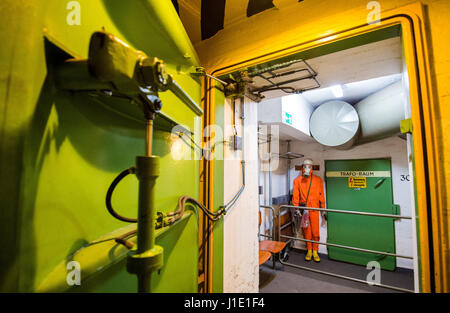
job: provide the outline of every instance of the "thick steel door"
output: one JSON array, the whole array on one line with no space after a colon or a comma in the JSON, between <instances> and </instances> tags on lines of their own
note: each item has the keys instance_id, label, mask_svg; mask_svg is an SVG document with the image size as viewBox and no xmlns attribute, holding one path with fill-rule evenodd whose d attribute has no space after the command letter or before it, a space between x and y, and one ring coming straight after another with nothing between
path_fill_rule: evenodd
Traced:
<instances>
[{"instance_id":1,"label":"thick steel door","mask_svg":"<svg viewBox=\"0 0 450 313\"><path fill-rule=\"evenodd\" d=\"M341 160L325 161L326 179L326 187L327 209L333 209L390 214L394 214L391 172L391 159L366 159L364 160ZM395 253L395 231L393 218L365 216L341 213L328 213L328 236L327 241L331 243L378 251L384 252ZM371 261L378 261L383 269L394 270L396 266L396 261L395 257L352 250L328 246L329 258L366 266Z\"/></svg>"}]
</instances>

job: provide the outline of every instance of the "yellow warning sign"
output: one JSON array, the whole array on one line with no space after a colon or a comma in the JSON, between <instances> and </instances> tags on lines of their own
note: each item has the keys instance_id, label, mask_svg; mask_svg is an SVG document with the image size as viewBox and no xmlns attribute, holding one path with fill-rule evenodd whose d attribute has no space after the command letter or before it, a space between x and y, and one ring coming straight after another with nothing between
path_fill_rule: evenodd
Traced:
<instances>
[{"instance_id":1,"label":"yellow warning sign","mask_svg":"<svg viewBox=\"0 0 450 313\"><path fill-rule=\"evenodd\" d=\"M349 188L367 188L367 186L366 177L349 177L348 180Z\"/></svg>"}]
</instances>

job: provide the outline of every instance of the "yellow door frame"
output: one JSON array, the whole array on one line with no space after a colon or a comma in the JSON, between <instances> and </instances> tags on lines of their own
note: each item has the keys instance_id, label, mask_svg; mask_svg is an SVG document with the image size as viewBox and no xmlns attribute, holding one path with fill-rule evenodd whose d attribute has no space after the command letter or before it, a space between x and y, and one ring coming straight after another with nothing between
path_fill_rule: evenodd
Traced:
<instances>
[{"instance_id":1,"label":"yellow door frame","mask_svg":"<svg viewBox=\"0 0 450 313\"><path fill-rule=\"evenodd\" d=\"M409 77L410 96L412 120L414 130L413 145L415 160L416 203L418 215L418 221L417 226L420 230L418 240L420 244L420 292L448 292L448 269L444 262L442 251L443 246L440 240L443 220L440 215L442 211L442 196L445 192L442 187L438 173L442 170L442 166L438 161L438 154L439 148L436 141L436 133L435 108L431 94L432 89L428 53L427 49L428 45L424 22L424 13L423 6L419 3L414 4L381 13L380 23L369 24L365 21L351 18L340 28L335 28L332 32L323 30L326 26L320 25L317 32L307 38L299 36L299 40L288 47L264 51L259 56L251 55L233 55L228 63L212 68L205 69L212 75L218 76L234 72L240 69L277 59L351 37L357 36L384 28L400 25L402 30L406 64ZM209 124L214 124L214 101L211 90L214 83L207 79L207 86L208 100L205 106L205 110ZM205 177L207 186L209 204L213 203L213 161L209 165L210 170ZM209 255L212 259L212 238L209 246L211 251Z\"/></svg>"},{"instance_id":2,"label":"yellow door frame","mask_svg":"<svg viewBox=\"0 0 450 313\"><path fill-rule=\"evenodd\" d=\"M213 231L214 225L201 210L199 212L199 245L200 249L199 253L200 257L199 262L199 277L198 281L199 289L199 293L213 293ZM202 123L202 147L209 151L212 149L213 142L210 138L214 138L215 133L204 134L203 131L209 125L213 125L215 120L215 99L214 95L215 87L215 83L209 78L205 78L202 83L202 89L204 93L202 97L202 106L204 113ZM200 196L204 205L210 208L214 208L214 159L211 159L203 157L201 161L200 172L201 170L200 185Z\"/></svg>"}]
</instances>

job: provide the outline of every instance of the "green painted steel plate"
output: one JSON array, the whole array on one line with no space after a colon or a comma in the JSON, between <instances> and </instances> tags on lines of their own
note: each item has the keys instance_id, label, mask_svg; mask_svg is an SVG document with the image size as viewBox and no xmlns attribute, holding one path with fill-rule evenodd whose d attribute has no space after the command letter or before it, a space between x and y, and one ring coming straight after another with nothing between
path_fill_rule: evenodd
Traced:
<instances>
[{"instance_id":1,"label":"green painted steel plate","mask_svg":"<svg viewBox=\"0 0 450 313\"><path fill-rule=\"evenodd\" d=\"M393 199L391 169L391 159L367 159L363 160L343 160L325 161L327 208L330 209L389 214L393 214ZM328 213L328 237L327 242L336 244L384 252L396 253L394 218L355 215L342 213ZM396 257L357 251L328 246L329 259L343 261L366 266L371 261L378 261L382 269L394 270L396 266Z\"/></svg>"},{"instance_id":2,"label":"green painted steel plate","mask_svg":"<svg viewBox=\"0 0 450 313\"><path fill-rule=\"evenodd\" d=\"M105 206L105 197L109 186L120 171L135 164L135 157L145 153L145 123L116 113L110 109L128 105L123 100L105 99L80 93L58 90L51 70L61 55L55 52L54 46L72 57L87 58L90 37L94 32L104 30L115 35L132 48L163 59L167 63L169 73L196 103L200 103L201 91L200 81L189 74L199 65L195 51L171 2L155 0L112 1L92 0L78 0L79 5L80 25L72 25L66 21L76 9L68 7L68 1L52 0L3 0L0 30L3 46L0 52L0 95L3 100L0 104L0 123L2 130L0 145L0 171L3 176L0 191L2 202L0 234L5 239L0 249L0 292L32 292L37 290L54 270L81 248L94 240L127 225L109 216ZM152 292L197 292L197 218L189 218L159 238L157 244L164 246L164 266L160 274L152 275ZM176 210L178 198L183 194L199 198L199 161L194 158L175 160L171 153L177 142L167 129L166 121L160 118L155 121L155 131L153 135L153 152L161 158L161 174L157 181L155 205L158 211L166 212ZM127 273L123 262L114 265L114 270L102 271L102 279L82 280L82 289L88 291L136 292L136 276ZM162 113L196 133L201 131L196 114L172 93L168 91L160 94L163 105ZM115 208L124 216L136 218L138 198L137 179L130 175L117 186L112 200ZM103 255L94 253L89 258L94 263L102 261ZM110 265L106 261L98 266Z\"/></svg>"}]
</instances>

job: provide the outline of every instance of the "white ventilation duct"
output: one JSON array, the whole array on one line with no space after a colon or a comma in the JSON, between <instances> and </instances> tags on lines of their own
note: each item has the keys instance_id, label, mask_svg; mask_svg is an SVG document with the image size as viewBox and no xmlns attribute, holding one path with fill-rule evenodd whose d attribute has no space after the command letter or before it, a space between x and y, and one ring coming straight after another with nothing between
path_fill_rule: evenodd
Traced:
<instances>
[{"instance_id":1,"label":"white ventilation duct","mask_svg":"<svg viewBox=\"0 0 450 313\"><path fill-rule=\"evenodd\" d=\"M360 123L358 115L354 107L346 102L337 100L333 100L322 104L314 111L310 119L310 131L312 136L320 143L326 146L333 147L339 149L346 149L351 147L358 136Z\"/></svg>"},{"instance_id":2,"label":"white ventilation duct","mask_svg":"<svg viewBox=\"0 0 450 313\"><path fill-rule=\"evenodd\" d=\"M368 142L392 136L400 133L400 121L405 119L405 97L402 82L401 80L367 97L355 105L355 108L360 118L361 130L360 138L358 139L358 143Z\"/></svg>"},{"instance_id":3,"label":"white ventilation duct","mask_svg":"<svg viewBox=\"0 0 450 313\"><path fill-rule=\"evenodd\" d=\"M311 135L320 143L327 146L339 149L347 149L354 145L377 140L399 134L400 132L400 121L405 118L405 97L401 80L369 96L358 103L354 107L343 101L328 101L319 106L313 113L310 120L310 127Z\"/></svg>"}]
</instances>

